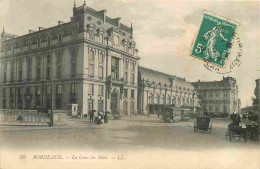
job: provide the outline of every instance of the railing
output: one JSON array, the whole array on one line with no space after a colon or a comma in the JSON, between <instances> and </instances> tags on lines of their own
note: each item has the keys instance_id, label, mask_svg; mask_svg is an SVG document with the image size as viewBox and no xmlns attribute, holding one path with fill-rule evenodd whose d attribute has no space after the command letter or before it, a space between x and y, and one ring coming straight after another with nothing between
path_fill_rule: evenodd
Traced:
<instances>
[{"instance_id":1,"label":"railing","mask_svg":"<svg viewBox=\"0 0 260 169\"><path fill-rule=\"evenodd\" d=\"M49 117L48 114L44 113L38 113L37 110L27 110L9 109L0 109L0 124L5 125L48 125L49 121Z\"/></svg>"}]
</instances>

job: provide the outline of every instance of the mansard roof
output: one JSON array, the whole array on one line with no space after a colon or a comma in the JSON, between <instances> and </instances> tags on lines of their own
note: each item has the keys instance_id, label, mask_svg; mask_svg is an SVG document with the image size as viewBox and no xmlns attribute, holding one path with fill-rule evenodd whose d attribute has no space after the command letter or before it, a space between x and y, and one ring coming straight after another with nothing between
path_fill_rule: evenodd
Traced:
<instances>
[{"instance_id":1,"label":"mansard roof","mask_svg":"<svg viewBox=\"0 0 260 169\"><path fill-rule=\"evenodd\" d=\"M175 83L175 86L178 88L176 89L187 90L192 90L194 89L193 85L185 80L185 79L178 77L177 76L164 73L151 69L140 66L139 67L139 71L141 75L141 80L149 80L149 82L154 82L156 85L161 84L162 86L166 84L169 86L173 83Z\"/></svg>"}]
</instances>

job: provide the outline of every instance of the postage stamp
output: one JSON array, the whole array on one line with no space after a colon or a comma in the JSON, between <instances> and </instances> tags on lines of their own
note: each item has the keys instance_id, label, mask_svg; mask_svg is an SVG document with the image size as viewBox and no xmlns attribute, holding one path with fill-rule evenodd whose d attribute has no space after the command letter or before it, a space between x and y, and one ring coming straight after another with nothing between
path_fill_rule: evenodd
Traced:
<instances>
[{"instance_id":1,"label":"postage stamp","mask_svg":"<svg viewBox=\"0 0 260 169\"><path fill-rule=\"evenodd\" d=\"M217 16L214 14L208 12L204 12L201 24L195 40L192 46L192 49L190 55L196 58L204 60L205 62L209 62L216 65L220 67L224 66L229 54L230 50L232 46L232 42L234 38L238 25L239 24L234 21Z\"/></svg>"}]
</instances>

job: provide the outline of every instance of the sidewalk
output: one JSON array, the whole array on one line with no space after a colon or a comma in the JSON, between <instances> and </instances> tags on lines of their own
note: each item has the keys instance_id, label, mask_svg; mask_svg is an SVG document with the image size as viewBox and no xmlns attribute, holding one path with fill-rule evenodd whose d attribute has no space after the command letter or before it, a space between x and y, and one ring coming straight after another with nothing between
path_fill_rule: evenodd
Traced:
<instances>
[{"instance_id":1,"label":"sidewalk","mask_svg":"<svg viewBox=\"0 0 260 169\"><path fill-rule=\"evenodd\" d=\"M72 129L91 128L101 128L116 124L130 125L134 125L138 121L143 123L143 125L147 125L151 122L162 122L161 119L156 116L147 116L139 115L137 116L124 116L119 120L110 119L108 123L106 124L96 125L96 124L89 121L89 118L76 118L68 117L67 121L67 125L55 125L55 123L54 122L54 126L50 127L47 125L43 126L39 125L35 126L31 125L0 125L0 132L17 131L22 131L47 130L66 129Z\"/></svg>"}]
</instances>

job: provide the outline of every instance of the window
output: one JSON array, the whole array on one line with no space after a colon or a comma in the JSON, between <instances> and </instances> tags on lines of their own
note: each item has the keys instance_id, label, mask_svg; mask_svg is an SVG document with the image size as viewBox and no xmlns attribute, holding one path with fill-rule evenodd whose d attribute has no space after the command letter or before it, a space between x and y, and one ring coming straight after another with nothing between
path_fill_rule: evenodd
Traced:
<instances>
[{"instance_id":1,"label":"window","mask_svg":"<svg viewBox=\"0 0 260 169\"><path fill-rule=\"evenodd\" d=\"M226 113L227 111L227 106L225 104L223 107L223 112Z\"/></svg>"},{"instance_id":2,"label":"window","mask_svg":"<svg viewBox=\"0 0 260 169\"><path fill-rule=\"evenodd\" d=\"M57 71L57 78L60 79L62 75L62 59L63 61L62 57L62 53L63 52L59 51L57 57L56 57Z\"/></svg>"},{"instance_id":3,"label":"window","mask_svg":"<svg viewBox=\"0 0 260 169\"><path fill-rule=\"evenodd\" d=\"M6 100L3 100L3 109L6 109Z\"/></svg>"},{"instance_id":4,"label":"window","mask_svg":"<svg viewBox=\"0 0 260 169\"><path fill-rule=\"evenodd\" d=\"M31 49L31 43L32 42L28 41L28 49Z\"/></svg>"},{"instance_id":5,"label":"window","mask_svg":"<svg viewBox=\"0 0 260 169\"><path fill-rule=\"evenodd\" d=\"M167 103L170 104L171 104L171 97L169 95L168 98Z\"/></svg>"},{"instance_id":6,"label":"window","mask_svg":"<svg viewBox=\"0 0 260 169\"><path fill-rule=\"evenodd\" d=\"M172 104L175 104L176 103L175 98L176 97L173 97L172 102Z\"/></svg>"},{"instance_id":7,"label":"window","mask_svg":"<svg viewBox=\"0 0 260 169\"><path fill-rule=\"evenodd\" d=\"M125 89L123 90L124 98L126 98L128 97L128 89Z\"/></svg>"},{"instance_id":8,"label":"window","mask_svg":"<svg viewBox=\"0 0 260 169\"><path fill-rule=\"evenodd\" d=\"M179 106L181 103L181 99L182 98L178 97L178 102Z\"/></svg>"},{"instance_id":9,"label":"window","mask_svg":"<svg viewBox=\"0 0 260 169\"><path fill-rule=\"evenodd\" d=\"M72 84L71 85L71 94L76 94L76 84L74 83Z\"/></svg>"},{"instance_id":10,"label":"window","mask_svg":"<svg viewBox=\"0 0 260 169\"><path fill-rule=\"evenodd\" d=\"M94 64L89 64L89 77L92 77L93 79L94 75Z\"/></svg>"},{"instance_id":11,"label":"window","mask_svg":"<svg viewBox=\"0 0 260 169\"><path fill-rule=\"evenodd\" d=\"M131 98L134 98L135 96L134 90L131 90Z\"/></svg>"},{"instance_id":12,"label":"window","mask_svg":"<svg viewBox=\"0 0 260 169\"><path fill-rule=\"evenodd\" d=\"M89 77L93 77L92 78L94 77L94 63L95 55L94 51L91 50L90 52L89 59Z\"/></svg>"},{"instance_id":13,"label":"window","mask_svg":"<svg viewBox=\"0 0 260 169\"><path fill-rule=\"evenodd\" d=\"M160 104L160 96L158 94L156 97L157 104Z\"/></svg>"},{"instance_id":14,"label":"window","mask_svg":"<svg viewBox=\"0 0 260 169\"><path fill-rule=\"evenodd\" d=\"M112 62L111 65L111 71L112 79L118 80L119 78L119 59L112 57L111 62Z\"/></svg>"},{"instance_id":15,"label":"window","mask_svg":"<svg viewBox=\"0 0 260 169\"><path fill-rule=\"evenodd\" d=\"M103 64L104 62L104 58L102 52L99 56L99 64Z\"/></svg>"},{"instance_id":16,"label":"window","mask_svg":"<svg viewBox=\"0 0 260 169\"><path fill-rule=\"evenodd\" d=\"M93 110L93 100L92 99L88 99L88 108L89 112Z\"/></svg>"},{"instance_id":17,"label":"window","mask_svg":"<svg viewBox=\"0 0 260 169\"><path fill-rule=\"evenodd\" d=\"M224 95L224 98L227 98L227 93L224 93L223 97Z\"/></svg>"},{"instance_id":18,"label":"window","mask_svg":"<svg viewBox=\"0 0 260 169\"><path fill-rule=\"evenodd\" d=\"M1 89L3 90L3 94L2 97L6 97L6 89L5 88Z\"/></svg>"},{"instance_id":19,"label":"window","mask_svg":"<svg viewBox=\"0 0 260 169\"><path fill-rule=\"evenodd\" d=\"M58 43L61 43L62 41L62 34L59 34L58 37Z\"/></svg>"},{"instance_id":20,"label":"window","mask_svg":"<svg viewBox=\"0 0 260 169\"><path fill-rule=\"evenodd\" d=\"M41 90L40 86L36 86L36 95L40 95L41 94Z\"/></svg>"},{"instance_id":21,"label":"window","mask_svg":"<svg viewBox=\"0 0 260 169\"><path fill-rule=\"evenodd\" d=\"M22 81L23 71L23 61L24 60L20 59L18 65L19 72L18 75L18 79L20 83Z\"/></svg>"},{"instance_id":22,"label":"window","mask_svg":"<svg viewBox=\"0 0 260 169\"><path fill-rule=\"evenodd\" d=\"M76 75L76 71L77 61L77 53L75 48L72 49L71 58L71 75L74 76Z\"/></svg>"},{"instance_id":23,"label":"window","mask_svg":"<svg viewBox=\"0 0 260 169\"><path fill-rule=\"evenodd\" d=\"M46 77L48 81L50 79L51 69L51 56L49 55L47 55L47 59L46 72Z\"/></svg>"},{"instance_id":24,"label":"window","mask_svg":"<svg viewBox=\"0 0 260 169\"><path fill-rule=\"evenodd\" d=\"M76 40L78 36L78 32L75 30L73 31L72 32L71 39L74 40Z\"/></svg>"},{"instance_id":25,"label":"window","mask_svg":"<svg viewBox=\"0 0 260 169\"><path fill-rule=\"evenodd\" d=\"M131 73L131 84L135 84L135 78L134 73Z\"/></svg>"},{"instance_id":26,"label":"window","mask_svg":"<svg viewBox=\"0 0 260 169\"><path fill-rule=\"evenodd\" d=\"M14 88L10 88L10 97L14 97L15 96L15 92Z\"/></svg>"},{"instance_id":27,"label":"window","mask_svg":"<svg viewBox=\"0 0 260 169\"><path fill-rule=\"evenodd\" d=\"M30 95L31 93L31 89L32 88L28 87L26 89L26 95Z\"/></svg>"},{"instance_id":28,"label":"window","mask_svg":"<svg viewBox=\"0 0 260 169\"><path fill-rule=\"evenodd\" d=\"M98 112L104 112L103 105L103 100L98 100Z\"/></svg>"},{"instance_id":29,"label":"window","mask_svg":"<svg viewBox=\"0 0 260 169\"><path fill-rule=\"evenodd\" d=\"M209 105L209 111L212 111L212 105Z\"/></svg>"},{"instance_id":30,"label":"window","mask_svg":"<svg viewBox=\"0 0 260 169\"><path fill-rule=\"evenodd\" d=\"M103 96L104 91L103 90L104 86L103 88L103 85L99 85L99 96Z\"/></svg>"},{"instance_id":31,"label":"window","mask_svg":"<svg viewBox=\"0 0 260 169\"><path fill-rule=\"evenodd\" d=\"M38 57L36 59L36 79L39 80L41 79L41 59L42 58Z\"/></svg>"},{"instance_id":32,"label":"window","mask_svg":"<svg viewBox=\"0 0 260 169\"><path fill-rule=\"evenodd\" d=\"M124 82L126 82L127 84L128 80L128 62L126 61L124 61Z\"/></svg>"},{"instance_id":33,"label":"window","mask_svg":"<svg viewBox=\"0 0 260 169\"><path fill-rule=\"evenodd\" d=\"M4 84L7 80L7 63L4 63L3 70L4 74L3 77L4 79L3 80Z\"/></svg>"},{"instance_id":34,"label":"window","mask_svg":"<svg viewBox=\"0 0 260 169\"><path fill-rule=\"evenodd\" d=\"M124 82L126 82L127 84L128 80L128 72L124 72Z\"/></svg>"},{"instance_id":35,"label":"window","mask_svg":"<svg viewBox=\"0 0 260 169\"><path fill-rule=\"evenodd\" d=\"M95 40L94 30L90 30L90 38L91 40Z\"/></svg>"},{"instance_id":36,"label":"window","mask_svg":"<svg viewBox=\"0 0 260 169\"><path fill-rule=\"evenodd\" d=\"M10 71L11 75L10 73L11 81L12 83L14 80L14 76L15 66L15 62L13 60L11 63L11 73Z\"/></svg>"},{"instance_id":37,"label":"window","mask_svg":"<svg viewBox=\"0 0 260 169\"><path fill-rule=\"evenodd\" d=\"M206 98L207 97L207 93L205 91L204 93L204 97Z\"/></svg>"},{"instance_id":38,"label":"window","mask_svg":"<svg viewBox=\"0 0 260 169\"><path fill-rule=\"evenodd\" d=\"M210 98L214 97L213 96L213 92L210 92L209 95Z\"/></svg>"},{"instance_id":39,"label":"window","mask_svg":"<svg viewBox=\"0 0 260 169\"><path fill-rule=\"evenodd\" d=\"M51 45L51 37L48 37L47 40L47 44L50 45Z\"/></svg>"},{"instance_id":40,"label":"window","mask_svg":"<svg viewBox=\"0 0 260 169\"><path fill-rule=\"evenodd\" d=\"M41 46L41 40L39 38L37 42L39 49Z\"/></svg>"},{"instance_id":41,"label":"window","mask_svg":"<svg viewBox=\"0 0 260 169\"><path fill-rule=\"evenodd\" d=\"M133 62L131 65L131 72L134 72L135 70L135 64Z\"/></svg>"},{"instance_id":42,"label":"window","mask_svg":"<svg viewBox=\"0 0 260 169\"><path fill-rule=\"evenodd\" d=\"M219 97L219 93L218 90L215 94L216 97Z\"/></svg>"},{"instance_id":43,"label":"window","mask_svg":"<svg viewBox=\"0 0 260 169\"><path fill-rule=\"evenodd\" d=\"M124 61L124 70L127 70L128 68L128 62L126 61Z\"/></svg>"},{"instance_id":44,"label":"window","mask_svg":"<svg viewBox=\"0 0 260 169\"><path fill-rule=\"evenodd\" d=\"M135 82L135 63L132 63L131 66L131 83L134 84Z\"/></svg>"},{"instance_id":45,"label":"window","mask_svg":"<svg viewBox=\"0 0 260 169\"><path fill-rule=\"evenodd\" d=\"M95 57L94 51L91 50L90 53L89 61L94 61L94 57Z\"/></svg>"},{"instance_id":46,"label":"window","mask_svg":"<svg viewBox=\"0 0 260 169\"><path fill-rule=\"evenodd\" d=\"M218 112L219 110L219 106L217 104L215 107L215 111Z\"/></svg>"},{"instance_id":47,"label":"window","mask_svg":"<svg viewBox=\"0 0 260 169\"><path fill-rule=\"evenodd\" d=\"M99 66L99 78L102 79L103 79L103 66Z\"/></svg>"},{"instance_id":48,"label":"window","mask_svg":"<svg viewBox=\"0 0 260 169\"><path fill-rule=\"evenodd\" d=\"M163 94L162 99L162 103L165 104L166 104L165 96Z\"/></svg>"},{"instance_id":49,"label":"window","mask_svg":"<svg viewBox=\"0 0 260 169\"><path fill-rule=\"evenodd\" d=\"M62 85L57 85L57 94L61 95L62 93Z\"/></svg>"},{"instance_id":50,"label":"window","mask_svg":"<svg viewBox=\"0 0 260 169\"><path fill-rule=\"evenodd\" d=\"M89 84L89 93L88 91L89 95L93 95L94 93L94 84Z\"/></svg>"},{"instance_id":51,"label":"window","mask_svg":"<svg viewBox=\"0 0 260 169\"><path fill-rule=\"evenodd\" d=\"M51 86L49 85L47 85L46 90L46 94L49 95L51 94Z\"/></svg>"}]
</instances>

